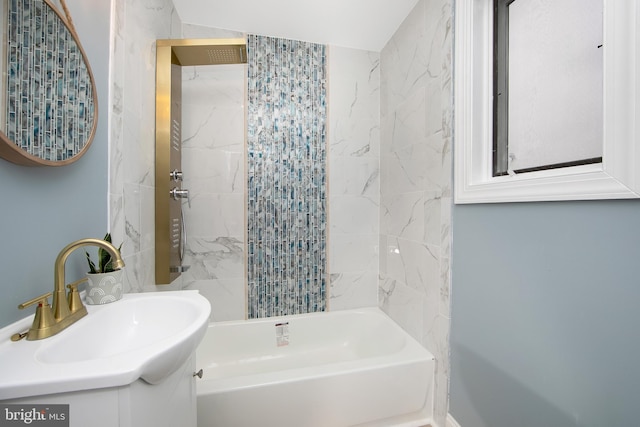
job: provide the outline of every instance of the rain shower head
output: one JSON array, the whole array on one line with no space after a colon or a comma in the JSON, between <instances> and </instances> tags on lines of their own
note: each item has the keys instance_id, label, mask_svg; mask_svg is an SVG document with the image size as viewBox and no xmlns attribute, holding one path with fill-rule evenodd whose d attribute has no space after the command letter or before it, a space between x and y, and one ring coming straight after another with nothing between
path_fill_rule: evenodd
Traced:
<instances>
[{"instance_id":1,"label":"rain shower head","mask_svg":"<svg viewBox=\"0 0 640 427\"><path fill-rule=\"evenodd\" d=\"M230 64L241 64L247 62L246 40L242 39L173 39L171 40L158 40L158 46L165 45L170 45L172 48L172 54L173 62L182 66L213 65Z\"/></svg>"}]
</instances>

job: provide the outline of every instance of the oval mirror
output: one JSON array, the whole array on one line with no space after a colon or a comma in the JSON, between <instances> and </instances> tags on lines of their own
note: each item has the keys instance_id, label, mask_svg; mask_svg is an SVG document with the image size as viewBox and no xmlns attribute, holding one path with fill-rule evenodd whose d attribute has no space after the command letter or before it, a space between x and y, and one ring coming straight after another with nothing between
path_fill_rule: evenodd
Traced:
<instances>
[{"instance_id":1,"label":"oval mirror","mask_svg":"<svg viewBox=\"0 0 640 427\"><path fill-rule=\"evenodd\" d=\"M94 136L97 124L97 103L95 83L87 58L78 38L64 0L59 0L64 12L64 17L50 0L4 0L0 12L0 21L3 25L0 56L3 76L0 86L0 157L17 164L32 166L62 166L78 160L87 150Z\"/></svg>"}]
</instances>

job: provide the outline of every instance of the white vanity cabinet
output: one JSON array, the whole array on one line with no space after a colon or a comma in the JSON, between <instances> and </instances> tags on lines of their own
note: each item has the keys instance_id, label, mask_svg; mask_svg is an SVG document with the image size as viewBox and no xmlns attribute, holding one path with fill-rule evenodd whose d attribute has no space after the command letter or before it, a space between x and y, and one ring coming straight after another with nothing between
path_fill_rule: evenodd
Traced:
<instances>
[{"instance_id":1,"label":"white vanity cabinet","mask_svg":"<svg viewBox=\"0 0 640 427\"><path fill-rule=\"evenodd\" d=\"M69 427L179 427L196 427L196 394L194 373L195 369L195 355L192 355L174 372L157 384L151 384L139 379L126 386L26 397L13 400L0 401L4 404L69 404Z\"/></svg>"}]
</instances>

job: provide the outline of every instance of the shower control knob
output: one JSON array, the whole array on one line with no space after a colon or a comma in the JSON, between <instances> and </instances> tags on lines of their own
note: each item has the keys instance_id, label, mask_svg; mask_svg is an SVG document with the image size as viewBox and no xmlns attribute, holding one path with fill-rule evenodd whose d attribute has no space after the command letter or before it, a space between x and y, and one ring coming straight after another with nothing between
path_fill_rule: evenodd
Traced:
<instances>
[{"instance_id":1,"label":"shower control knob","mask_svg":"<svg viewBox=\"0 0 640 427\"><path fill-rule=\"evenodd\" d=\"M193 377L196 377L197 375L198 378L202 378L203 374L203 369L201 369L197 372L193 373Z\"/></svg>"},{"instance_id":2,"label":"shower control knob","mask_svg":"<svg viewBox=\"0 0 640 427\"><path fill-rule=\"evenodd\" d=\"M170 172L170 179L176 182L178 181L182 181L183 179L183 172L176 169L174 169L174 170Z\"/></svg>"},{"instance_id":3,"label":"shower control knob","mask_svg":"<svg viewBox=\"0 0 640 427\"><path fill-rule=\"evenodd\" d=\"M170 191L170 193L171 197L175 200L187 198L188 200L189 196L189 190L185 189L181 189L175 188Z\"/></svg>"},{"instance_id":4,"label":"shower control knob","mask_svg":"<svg viewBox=\"0 0 640 427\"><path fill-rule=\"evenodd\" d=\"M175 200L184 199L186 198L188 202L189 207L191 207L191 200L189 194L189 190L185 189L173 188L170 192L170 197L171 197Z\"/></svg>"}]
</instances>

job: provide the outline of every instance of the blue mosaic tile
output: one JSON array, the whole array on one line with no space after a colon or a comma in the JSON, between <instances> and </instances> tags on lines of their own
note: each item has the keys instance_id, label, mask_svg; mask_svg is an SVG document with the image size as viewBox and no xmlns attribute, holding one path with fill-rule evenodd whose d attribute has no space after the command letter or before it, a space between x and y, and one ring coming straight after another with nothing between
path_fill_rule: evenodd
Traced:
<instances>
[{"instance_id":1,"label":"blue mosaic tile","mask_svg":"<svg viewBox=\"0 0 640 427\"><path fill-rule=\"evenodd\" d=\"M74 157L82 150L91 133L95 110L90 75L79 48L68 29L56 14L41 0L8 0L7 11L8 16L6 48L7 72L6 82L7 92L5 115L6 122L5 133L11 140L28 153L46 160L61 161Z\"/></svg>"},{"instance_id":2,"label":"blue mosaic tile","mask_svg":"<svg viewBox=\"0 0 640 427\"><path fill-rule=\"evenodd\" d=\"M250 35L248 39L248 233L248 318L255 318L324 311L327 297L326 237L327 233L326 172L326 47L323 45L263 36Z\"/></svg>"}]
</instances>

